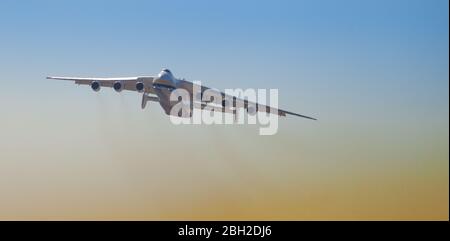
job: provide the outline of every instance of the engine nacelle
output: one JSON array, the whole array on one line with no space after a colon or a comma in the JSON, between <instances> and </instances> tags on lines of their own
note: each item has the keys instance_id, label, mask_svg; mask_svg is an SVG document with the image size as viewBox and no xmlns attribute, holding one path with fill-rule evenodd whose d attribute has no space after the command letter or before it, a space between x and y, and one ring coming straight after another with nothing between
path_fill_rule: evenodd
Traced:
<instances>
[{"instance_id":1,"label":"engine nacelle","mask_svg":"<svg viewBox=\"0 0 450 241\"><path fill-rule=\"evenodd\" d=\"M251 104L247 106L247 113L251 115L255 115L257 113L258 109L259 108L255 105Z\"/></svg>"},{"instance_id":2,"label":"engine nacelle","mask_svg":"<svg viewBox=\"0 0 450 241\"><path fill-rule=\"evenodd\" d=\"M135 87L137 92L141 93L144 92L145 88L144 83L140 82L137 82Z\"/></svg>"},{"instance_id":3,"label":"engine nacelle","mask_svg":"<svg viewBox=\"0 0 450 241\"><path fill-rule=\"evenodd\" d=\"M99 91L101 87L99 82L95 81L93 81L92 80L91 85L92 90L93 90L97 92Z\"/></svg>"},{"instance_id":4,"label":"engine nacelle","mask_svg":"<svg viewBox=\"0 0 450 241\"><path fill-rule=\"evenodd\" d=\"M117 82L114 82L113 87L116 92L121 92L123 89L123 83L119 81L115 81Z\"/></svg>"}]
</instances>

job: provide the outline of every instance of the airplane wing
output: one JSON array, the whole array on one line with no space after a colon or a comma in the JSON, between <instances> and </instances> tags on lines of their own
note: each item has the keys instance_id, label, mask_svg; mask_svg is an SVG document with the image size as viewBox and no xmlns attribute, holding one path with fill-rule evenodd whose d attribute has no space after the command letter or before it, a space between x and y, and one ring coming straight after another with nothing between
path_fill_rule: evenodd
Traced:
<instances>
[{"instance_id":1,"label":"airplane wing","mask_svg":"<svg viewBox=\"0 0 450 241\"><path fill-rule=\"evenodd\" d=\"M252 106L253 107L258 111L269 113L275 113L279 115L280 116L292 115L309 119L316 120L315 118L303 115L288 111L271 107L246 100L232 96L226 94L222 92L202 85L201 87L201 91L202 93L207 90L211 90L216 91L217 95L221 95L223 100L229 100L235 102L235 106L241 106L245 108ZM193 88L195 84L191 82L185 80L181 80L179 84L179 87L183 88L190 92L192 94L194 90L193 89ZM204 105L202 105L203 109Z\"/></svg>"},{"instance_id":2,"label":"airplane wing","mask_svg":"<svg viewBox=\"0 0 450 241\"><path fill-rule=\"evenodd\" d=\"M70 77L47 77L47 79L65 80L70 81L74 81L75 84L82 85L90 85L94 82L98 82L101 87L108 87L112 88L115 82L119 82L123 85L122 90L137 91L136 84L139 83L143 83L145 92L154 94L153 86L152 85L154 77L131 77L109 78L92 78Z\"/></svg>"}]
</instances>

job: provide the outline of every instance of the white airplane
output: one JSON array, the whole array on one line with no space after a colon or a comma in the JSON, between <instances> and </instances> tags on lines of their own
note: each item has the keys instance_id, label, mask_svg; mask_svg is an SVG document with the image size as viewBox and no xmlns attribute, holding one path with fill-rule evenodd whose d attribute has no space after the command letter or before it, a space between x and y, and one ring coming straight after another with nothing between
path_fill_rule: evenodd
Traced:
<instances>
[{"instance_id":1,"label":"white airplane","mask_svg":"<svg viewBox=\"0 0 450 241\"><path fill-rule=\"evenodd\" d=\"M206 101L202 100L203 93L207 90L215 92L217 95L222 97L221 111L236 114L236 106L243 107L249 113L255 113L255 111L278 114L280 116L292 115L315 120L314 118L256 103L243 99L228 95L220 91L203 86L195 85L197 84L182 79L176 78L169 69L164 69L156 76L143 76L133 77L111 78L91 78L69 77L47 77L47 79L67 80L72 81L79 85L90 85L93 91L99 91L101 87L109 87L120 93L123 90L136 91L143 94L142 103L141 107L144 109L148 101L159 102L166 114L170 115L172 107L180 101L170 101L170 95L174 89L185 89L190 95L192 101L194 95L194 91L197 87L200 95L197 99L201 100L201 105L191 105L191 109L196 106L202 108L210 106L213 101ZM229 106L227 100L230 100L234 106Z\"/></svg>"}]
</instances>

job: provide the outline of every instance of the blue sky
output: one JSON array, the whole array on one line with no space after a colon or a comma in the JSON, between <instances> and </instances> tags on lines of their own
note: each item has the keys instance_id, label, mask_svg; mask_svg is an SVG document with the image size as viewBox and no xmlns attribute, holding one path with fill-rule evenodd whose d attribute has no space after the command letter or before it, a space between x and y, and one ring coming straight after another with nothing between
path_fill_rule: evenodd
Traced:
<instances>
[{"instance_id":1,"label":"blue sky","mask_svg":"<svg viewBox=\"0 0 450 241\"><path fill-rule=\"evenodd\" d=\"M0 193L9 193L7 204L0 206L0 213L22 213L23 217L44 217L48 214L76 217L62 209L56 211L46 201L54 190L66 191L58 183L70 187L67 194L83 200L78 204L60 197L60 207L80 207L88 218L91 212L101 216L157 218L172 217L215 217L216 211L241 217L330 218L448 218L449 12L448 0L413 0L223 1L22 1L2 0L0 4L0 106L3 112L0 120ZM70 83L45 80L47 75L89 76L100 77L154 75L164 67L170 68L177 77L202 81L205 85L218 88L279 88L281 108L316 117L318 122L289 118L280 120L279 133L274 137L261 138L249 127L205 127L201 129L172 127L157 104L140 111L140 95L106 90L94 93L87 87L75 87ZM204 202L212 209L192 208L193 213L169 205L156 210L146 205L153 195L158 195L164 204L166 195ZM173 184L162 191L148 182L153 181L170 183L175 179L190 185L191 175L198 178L210 175L208 180L194 184L204 196L187 196ZM167 151L167 143L181 148L198 166L194 168L178 161L175 173L168 164L181 156ZM26 211L30 204L17 202L16 191L1 183L11 183L28 198L48 209ZM94 204L88 207L90 196L105 201L96 195L103 190L111 190L105 194L113 209L104 213ZM126 209L122 191L144 207L126 214L114 212ZM128 156L119 151L124 149L136 153L166 151L155 160L153 155L144 163L141 155ZM270 205L261 201L270 186L279 194ZM263 183L264 187L249 187L254 192L239 191L243 183ZM245 195L224 205L221 201L237 194ZM86 177L88 189L77 182L80 175ZM216 196L208 192L210 186L219 190ZM209 146L205 156L199 156L203 146ZM184 146L186 135L195 144ZM235 155L224 152L221 147L230 148ZM30 155L41 163L30 162ZM43 190L39 196L33 190Z\"/></svg>"},{"instance_id":2,"label":"blue sky","mask_svg":"<svg viewBox=\"0 0 450 241\"><path fill-rule=\"evenodd\" d=\"M329 98L315 92L322 90L324 95L356 101L360 96L351 96L359 93L370 98L368 104L376 104L378 95L382 94L389 102L400 103L405 97L410 104L422 105L424 101L432 105L441 105L447 96L448 58L448 2L436 0L431 2L419 1L246 1L192 1L63 1L2 1L0 11L1 44L3 76L26 78L36 78L36 74L101 75L113 76L118 75L153 74L163 67L171 68L178 76L202 81L220 88L242 87L279 88L287 97L284 101L299 96L291 90L300 90L300 96L317 103L317 98ZM8 81L8 85L18 85L22 84Z\"/></svg>"}]
</instances>

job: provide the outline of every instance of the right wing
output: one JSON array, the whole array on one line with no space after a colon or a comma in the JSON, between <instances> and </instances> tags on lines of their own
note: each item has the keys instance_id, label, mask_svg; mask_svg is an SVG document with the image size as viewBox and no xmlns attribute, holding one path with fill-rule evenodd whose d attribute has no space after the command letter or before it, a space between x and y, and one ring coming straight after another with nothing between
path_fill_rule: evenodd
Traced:
<instances>
[{"instance_id":1,"label":"right wing","mask_svg":"<svg viewBox=\"0 0 450 241\"><path fill-rule=\"evenodd\" d=\"M72 81L76 84L81 85L91 85L95 81L99 83L101 87L108 87L112 88L114 83L118 81L123 84L123 90L136 91L136 83L140 82L144 84L144 89L146 93L154 93L153 86L152 87L154 77L132 77L110 78L91 78L69 77L47 77L47 79L65 80Z\"/></svg>"},{"instance_id":2,"label":"right wing","mask_svg":"<svg viewBox=\"0 0 450 241\"><path fill-rule=\"evenodd\" d=\"M212 90L218 95L222 96L222 99L230 101L235 102L236 106L241 106L245 108L250 107L256 108L256 111L276 114L280 116L292 115L313 120L318 120L315 118L311 117L292 112L264 105L244 99L238 98L237 97L228 95L220 91L202 85L201 88L194 83L185 80L181 80L178 87L184 88L193 95L194 90L194 86L198 87L202 94L205 90ZM222 112L233 112L233 110L227 110L224 108L222 108ZM204 108L203 104L201 108Z\"/></svg>"}]
</instances>

